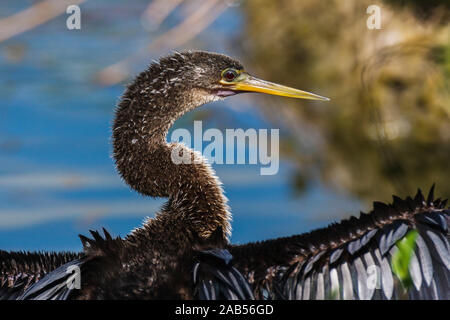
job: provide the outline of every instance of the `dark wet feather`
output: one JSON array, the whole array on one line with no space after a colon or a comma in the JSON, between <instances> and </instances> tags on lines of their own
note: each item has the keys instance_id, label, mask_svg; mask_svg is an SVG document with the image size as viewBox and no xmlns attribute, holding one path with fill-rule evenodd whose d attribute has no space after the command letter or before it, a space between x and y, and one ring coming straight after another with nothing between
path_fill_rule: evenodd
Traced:
<instances>
[{"instance_id":1,"label":"dark wet feather","mask_svg":"<svg viewBox=\"0 0 450 320\"><path fill-rule=\"evenodd\" d=\"M422 276L418 259L415 253L413 252L412 254L409 271L414 285L417 290L420 290L422 283Z\"/></svg>"},{"instance_id":2,"label":"dark wet feather","mask_svg":"<svg viewBox=\"0 0 450 320\"><path fill-rule=\"evenodd\" d=\"M45 276L62 265L81 257L80 254L65 252L58 253L50 252L38 252L34 253L26 252L8 252L0 250L0 300L5 299L16 299L37 282L41 281Z\"/></svg>"},{"instance_id":3,"label":"dark wet feather","mask_svg":"<svg viewBox=\"0 0 450 320\"><path fill-rule=\"evenodd\" d=\"M316 298L317 300L321 300L325 299L325 290L324 281L324 277L322 272L320 272L317 274L316 291Z\"/></svg>"},{"instance_id":4,"label":"dark wet feather","mask_svg":"<svg viewBox=\"0 0 450 320\"><path fill-rule=\"evenodd\" d=\"M61 266L55 270L45 275L42 279L31 286L21 295L16 300L67 300L73 291L77 289L70 285L73 274L67 271L71 268L75 266L79 268L83 266L84 260L82 259L77 259Z\"/></svg>"},{"instance_id":5,"label":"dark wet feather","mask_svg":"<svg viewBox=\"0 0 450 320\"><path fill-rule=\"evenodd\" d=\"M441 236L432 229L424 226L420 226L419 229L422 236L425 240L426 244L430 251L432 255L436 258L435 260L443 264L448 269L450 269L450 255L448 243L445 237Z\"/></svg>"},{"instance_id":6,"label":"dark wet feather","mask_svg":"<svg viewBox=\"0 0 450 320\"><path fill-rule=\"evenodd\" d=\"M343 248L337 248L339 249L335 249L330 255L330 264L332 264L336 262L339 258L344 250Z\"/></svg>"},{"instance_id":7,"label":"dark wet feather","mask_svg":"<svg viewBox=\"0 0 450 320\"><path fill-rule=\"evenodd\" d=\"M344 261L339 267L342 277L342 285L343 299L346 300L352 300L354 299L352 278L348 264Z\"/></svg>"},{"instance_id":8,"label":"dark wet feather","mask_svg":"<svg viewBox=\"0 0 450 320\"><path fill-rule=\"evenodd\" d=\"M431 282L433 274L433 265L430 253L425 242L422 238L420 234L419 234L416 239L416 244L419 255L419 258L421 266L422 273L427 286L429 286Z\"/></svg>"},{"instance_id":9,"label":"dark wet feather","mask_svg":"<svg viewBox=\"0 0 450 320\"><path fill-rule=\"evenodd\" d=\"M234 300L238 299L243 300L254 299L252 290L247 281L238 270L231 265L232 261L232 255L225 249L210 249L198 253L198 262L194 265L192 278L194 286L194 296L202 300L215 299L219 299Z\"/></svg>"},{"instance_id":10,"label":"dark wet feather","mask_svg":"<svg viewBox=\"0 0 450 320\"><path fill-rule=\"evenodd\" d=\"M418 214L414 217L418 222L429 225L433 227L437 227L441 229L442 231L446 232L448 229L448 225L444 215L442 212L433 211L426 214Z\"/></svg>"}]
</instances>

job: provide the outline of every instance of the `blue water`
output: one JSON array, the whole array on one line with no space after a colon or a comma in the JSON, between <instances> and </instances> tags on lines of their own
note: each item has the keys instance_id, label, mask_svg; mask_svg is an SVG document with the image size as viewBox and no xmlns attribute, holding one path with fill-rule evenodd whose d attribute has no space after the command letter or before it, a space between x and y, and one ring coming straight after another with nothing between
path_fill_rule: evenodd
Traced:
<instances>
[{"instance_id":1,"label":"blue water","mask_svg":"<svg viewBox=\"0 0 450 320\"><path fill-rule=\"evenodd\" d=\"M111 157L110 130L114 107L124 88L124 84L107 87L100 86L94 81L96 72L109 65L125 58L150 42L155 36L179 22L183 14L179 10L170 15L159 30L149 33L142 28L139 18L148 1L127 1L87 1L82 7L82 30L68 31L65 26L65 14L32 30L0 43L0 208L0 250L81 250L78 233L86 234L88 230L104 227L113 234L123 236L142 223L144 217L153 215L165 200L144 198L129 189L117 176ZM327 188L317 181L298 197L293 191L290 179L294 166L282 158L279 174L271 176L260 176L258 165L213 165L222 181L233 212L233 242L240 243L305 232L358 212L362 205L356 199ZM206 127L231 128L274 128L263 117L259 110L257 101L248 96L237 96L190 113L175 125L191 129L193 120L202 118ZM240 50L235 47L242 23L239 7L231 7L207 29L184 47L234 53ZM0 19L27 7L34 1L11 2L0 2ZM157 56L150 53L145 61L136 61L132 68L135 73Z\"/></svg>"}]
</instances>

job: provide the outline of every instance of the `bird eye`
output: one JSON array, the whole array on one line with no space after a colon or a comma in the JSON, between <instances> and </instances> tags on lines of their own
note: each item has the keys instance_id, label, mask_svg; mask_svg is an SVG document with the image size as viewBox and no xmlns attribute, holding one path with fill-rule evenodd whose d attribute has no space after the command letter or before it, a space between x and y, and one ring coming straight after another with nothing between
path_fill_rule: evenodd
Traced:
<instances>
[{"instance_id":1,"label":"bird eye","mask_svg":"<svg viewBox=\"0 0 450 320\"><path fill-rule=\"evenodd\" d=\"M230 82L234 80L238 75L238 74L235 70L231 69L226 69L222 74L222 78L228 82Z\"/></svg>"}]
</instances>

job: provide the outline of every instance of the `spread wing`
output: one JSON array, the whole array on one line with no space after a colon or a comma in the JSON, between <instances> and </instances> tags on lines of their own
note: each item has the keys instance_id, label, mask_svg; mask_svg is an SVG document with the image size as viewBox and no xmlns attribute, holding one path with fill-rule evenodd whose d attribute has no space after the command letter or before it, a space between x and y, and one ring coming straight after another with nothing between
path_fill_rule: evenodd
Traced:
<instances>
[{"instance_id":1,"label":"spread wing","mask_svg":"<svg viewBox=\"0 0 450 320\"><path fill-rule=\"evenodd\" d=\"M49 281L53 281L53 277L59 273L60 277L62 274L63 266L69 267L70 264L80 258L80 254L67 252L58 253L52 252L40 252L36 253L22 252L8 252L0 250L0 300L27 299L32 297L37 293L36 288L48 288ZM63 273L67 278L71 275Z\"/></svg>"},{"instance_id":2,"label":"spread wing","mask_svg":"<svg viewBox=\"0 0 450 320\"><path fill-rule=\"evenodd\" d=\"M394 196L393 204L374 203L374 210L368 214L361 213L360 218L353 218L307 234L232 247L230 251L235 258L235 265L249 281L257 298L276 299L450 299L450 251L449 238L450 210L445 209L446 201L433 200L433 187L427 200L419 190L414 199L408 197L404 200ZM391 261L393 256L398 249L396 244L411 230L417 230L416 246L409 265L409 271L412 282L406 293L393 271Z\"/></svg>"},{"instance_id":3,"label":"spread wing","mask_svg":"<svg viewBox=\"0 0 450 320\"><path fill-rule=\"evenodd\" d=\"M90 270L89 263L95 260L96 256L101 255L114 256L110 253L118 252L122 241L118 238L113 239L104 228L104 238L96 231L91 231L92 239L80 235L84 249L84 253L76 253L64 252L60 253L48 252L40 253L12 252L0 251L0 300L4 299L15 300L63 300L74 298L76 294L80 293L83 278L83 287L86 287L85 279ZM108 267L108 263L102 267L104 268Z\"/></svg>"}]
</instances>

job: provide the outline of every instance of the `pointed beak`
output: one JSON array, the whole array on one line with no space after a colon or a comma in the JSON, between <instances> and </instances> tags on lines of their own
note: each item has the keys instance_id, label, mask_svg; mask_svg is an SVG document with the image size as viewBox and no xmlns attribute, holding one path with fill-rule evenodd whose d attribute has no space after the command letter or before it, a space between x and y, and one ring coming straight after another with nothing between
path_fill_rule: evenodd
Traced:
<instances>
[{"instance_id":1,"label":"pointed beak","mask_svg":"<svg viewBox=\"0 0 450 320\"><path fill-rule=\"evenodd\" d=\"M226 86L231 90L235 91L244 92L256 92L301 99L319 100L324 101L329 101L329 98L318 95L308 92L293 88L259 79L248 74L243 72L232 82L220 81L220 83Z\"/></svg>"}]
</instances>

